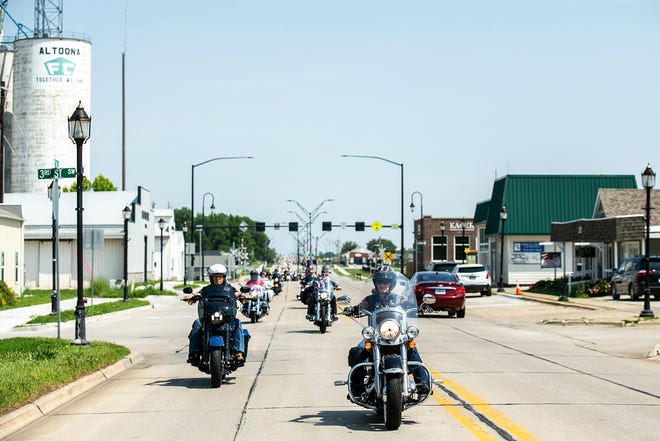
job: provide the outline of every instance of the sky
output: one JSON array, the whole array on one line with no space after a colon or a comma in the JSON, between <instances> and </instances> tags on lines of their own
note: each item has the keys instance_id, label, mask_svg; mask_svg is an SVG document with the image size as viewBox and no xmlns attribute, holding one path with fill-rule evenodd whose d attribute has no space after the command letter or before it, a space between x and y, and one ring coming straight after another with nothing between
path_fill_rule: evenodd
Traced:
<instances>
[{"instance_id":1,"label":"sky","mask_svg":"<svg viewBox=\"0 0 660 441\"><path fill-rule=\"evenodd\" d=\"M195 212L201 212L202 194L212 193L217 212L244 215L270 225L300 220L291 210L306 218L294 199L309 213L325 200L312 231L320 252L334 249L336 242L355 241L361 246L380 236L400 245L400 231L390 228L360 232L336 229L323 235L320 222L400 224L401 214L401 166L377 159L345 158L340 155L376 156L404 166L404 246L412 246L412 220L420 216L420 197L415 195L415 213L409 210L412 192L420 192L424 215L472 218L477 203L490 199L494 180L508 174L632 174L638 178L647 163L660 169L660 1L538 0L311 1L307 0L273 1L101 1L64 0L63 32L85 33L92 40L92 104L83 103L92 117L91 178L101 174L121 186L121 56L126 55L127 189L147 188L159 208L191 206L191 166L216 157L251 156L255 159L214 161L195 168ZM266 232L278 254L296 253L295 237L285 229L268 228ZM8 0L7 9L17 21L34 28L33 0ZM16 27L5 19L5 36L14 36ZM205 212L210 213L211 197L207 195Z\"/></svg>"}]
</instances>

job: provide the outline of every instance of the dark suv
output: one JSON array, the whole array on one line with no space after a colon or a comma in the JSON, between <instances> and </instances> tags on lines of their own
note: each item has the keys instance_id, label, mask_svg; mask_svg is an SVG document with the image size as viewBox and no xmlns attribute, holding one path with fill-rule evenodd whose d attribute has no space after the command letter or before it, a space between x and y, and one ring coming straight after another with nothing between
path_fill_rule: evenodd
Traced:
<instances>
[{"instance_id":1,"label":"dark suv","mask_svg":"<svg viewBox=\"0 0 660 441\"><path fill-rule=\"evenodd\" d=\"M427 266L426 271L446 272L451 272L458 263L451 261L443 261L441 262L430 262Z\"/></svg>"},{"instance_id":2,"label":"dark suv","mask_svg":"<svg viewBox=\"0 0 660 441\"><path fill-rule=\"evenodd\" d=\"M617 269L613 273L611 280L611 292L613 300L618 300L622 294L628 294L632 300L637 300L644 295L644 291L646 275L645 268L645 256L635 256L623 260ZM649 256L649 283L650 293L656 300L660 298L660 256Z\"/></svg>"}]
</instances>

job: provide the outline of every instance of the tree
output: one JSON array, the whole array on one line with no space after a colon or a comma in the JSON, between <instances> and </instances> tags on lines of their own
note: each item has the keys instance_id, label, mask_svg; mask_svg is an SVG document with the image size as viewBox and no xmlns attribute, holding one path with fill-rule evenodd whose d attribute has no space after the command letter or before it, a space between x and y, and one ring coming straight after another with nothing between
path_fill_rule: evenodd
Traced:
<instances>
[{"instance_id":1,"label":"tree","mask_svg":"<svg viewBox=\"0 0 660 441\"><path fill-rule=\"evenodd\" d=\"M92 187L91 183L89 180L86 176L83 176L83 187L82 192L89 191ZM63 190L65 192L76 192L77 190L77 181L76 181L69 187L64 187Z\"/></svg>"},{"instance_id":2,"label":"tree","mask_svg":"<svg viewBox=\"0 0 660 441\"><path fill-rule=\"evenodd\" d=\"M344 254L355 249L359 246L356 242L351 241L347 241L342 245L340 254Z\"/></svg>"},{"instance_id":3,"label":"tree","mask_svg":"<svg viewBox=\"0 0 660 441\"><path fill-rule=\"evenodd\" d=\"M390 240L378 238L372 240L367 243L367 249L373 252L378 252L379 248L382 255L385 252L395 252L397 249L396 245L392 242Z\"/></svg>"},{"instance_id":4,"label":"tree","mask_svg":"<svg viewBox=\"0 0 660 441\"><path fill-rule=\"evenodd\" d=\"M117 187L107 178L101 174L99 174L92 183L92 187L93 191L97 192L104 191L117 191Z\"/></svg>"}]
</instances>

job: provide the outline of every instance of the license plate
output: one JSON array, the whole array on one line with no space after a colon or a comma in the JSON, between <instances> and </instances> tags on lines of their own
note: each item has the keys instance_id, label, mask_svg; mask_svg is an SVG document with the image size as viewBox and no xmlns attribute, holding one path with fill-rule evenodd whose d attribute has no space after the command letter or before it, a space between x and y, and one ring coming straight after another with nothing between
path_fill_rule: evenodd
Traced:
<instances>
[{"instance_id":1,"label":"license plate","mask_svg":"<svg viewBox=\"0 0 660 441\"><path fill-rule=\"evenodd\" d=\"M436 294L445 294L446 292L447 291L443 288L436 288L435 291Z\"/></svg>"},{"instance_id":2,"label":"license plate","mask_svg":"<svg viewBox=\"0 0 660 441\"><path fill-rule=\"evenodd\" d=\"M469 276L469 279L473 280L476 279L476 276Z\"/></svg>"}]
</instances>

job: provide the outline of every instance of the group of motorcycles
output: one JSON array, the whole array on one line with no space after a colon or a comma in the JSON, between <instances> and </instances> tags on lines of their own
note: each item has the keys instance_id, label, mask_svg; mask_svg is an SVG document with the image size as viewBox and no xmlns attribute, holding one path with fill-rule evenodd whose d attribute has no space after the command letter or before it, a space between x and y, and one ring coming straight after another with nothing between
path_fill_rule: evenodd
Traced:
<instances>
[{"instance_id":1,"label":"group of motorcycles","mask_svg":"<svg viewBox=\"0 0 660 441\"><path fill-rule=\"evenodd\" d=\"M358 306L351 306L350 296L340 296L335 299L346 305L342 313L360 322L362 326L360 347L368 354L361 360L355 360L355 347L350 350L348 360L350 369L346 379L335 381L334 386L348 386L348 399L355 404L374 411L384 419L385 426L390 430L399 429L403 411L423 402L431 395L433 384L439 384L421 362L409 360L408 353L419 333L417 325L417 300L411 284L405 276L397 273L397 300L371 311L366 311ZM230 309L220 302L206 301L204 307L199 309L204 332L203 342L204 348L200 370L211 374L213 387L219 387L226 374L240 367L232 360L229 349L230 333ZM313 295L315 300L313 321L323 334L333 324L331 302L337 291L327 278L302 284L298 298L306 305ZM268 288L257 286L242 286L239 300L242 312L253 324L269 312L272 296L281 291L281 282ZM367 280L358 293L364 298L372 293L374 284ZM423 384L416 383L413 371L422 369L428 381ZM248 334L245 343L246 355L249 338Z\"/></svg>"}]
</instances>

